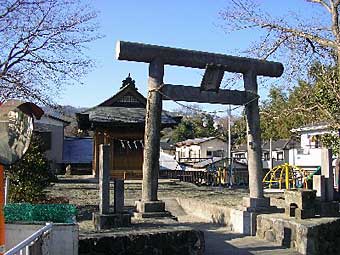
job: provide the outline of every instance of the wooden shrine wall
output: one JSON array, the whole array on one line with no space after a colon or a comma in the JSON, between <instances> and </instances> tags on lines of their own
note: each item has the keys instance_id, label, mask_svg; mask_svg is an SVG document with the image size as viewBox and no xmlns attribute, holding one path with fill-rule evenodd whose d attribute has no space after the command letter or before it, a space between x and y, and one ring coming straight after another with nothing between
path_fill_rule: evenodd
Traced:
<instances>
[{"instance_id":1,"label":"wooden shrine wall","mask_svg":"<svg viewBox=\"0 0 340 255\"><path fill-rule=\"evenodd\" d=\"M129 179L142 178L143 150L143 146L141 142L143 138L144 134L144 130L140 129L130 130L128 128L124 129L118 129L109 131L105 130L96 130L94 135L93 168L93 174L98 177L99 157L99 144L110 144L111 155L110 162L111 176L115 178L122 178Z\"/></svg>"}]
</instances>

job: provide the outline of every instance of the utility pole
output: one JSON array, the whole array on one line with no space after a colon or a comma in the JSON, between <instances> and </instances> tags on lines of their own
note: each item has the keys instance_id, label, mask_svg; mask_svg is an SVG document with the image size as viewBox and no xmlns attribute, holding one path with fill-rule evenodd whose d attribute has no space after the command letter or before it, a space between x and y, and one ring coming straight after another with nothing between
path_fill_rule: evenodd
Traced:
<instances>
[{"instance_id":1,"label":"utility pole","mask_svg":"<svg viewBox=\"0 0 340 255\"><path fill-rule=\"evenodd\" d=\"M269 169L270 171L273 167L273 163L272 150L272 138L270 138L269 143Z\"/></svg>"},{"instance_id":2,"label":"utility pole","mask_svg":"<svg viewBox=\"0 0 340 255\"><path fill-rule=\"evenodd\" d=\"M231 188L233 184L232 176L233 178L233 164L232 160L231 145L231 105L229 105L228 114L228 157L230 173L229 182Z\"/></svg>"}]
</instances>

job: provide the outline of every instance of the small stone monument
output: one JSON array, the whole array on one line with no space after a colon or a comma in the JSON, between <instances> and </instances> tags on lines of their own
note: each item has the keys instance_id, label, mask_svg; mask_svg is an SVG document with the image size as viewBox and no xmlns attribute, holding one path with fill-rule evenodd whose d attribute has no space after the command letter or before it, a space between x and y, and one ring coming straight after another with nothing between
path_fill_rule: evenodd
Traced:
<instances>
[{"instance_id":1,"label":"small stone monument","mask_svg":"<svg viewBox=\"0 0 340 255\"><path fill-rule=\"evenodd\" d=\"M313 178L313 190L316 190L316 197L320 199L320 201L326 201L326 194L325 179L324 175L314 175Z\"/></svg>"},{"instance_id":2,"label":"small stone monument","mask_svg":"<svg viewBox=\"0 0 340 255\"><path fill-rule=\"evenodd\" d=\"M335 165L336 165L335 169L335 173L336 187L337 195L339 198L340 190L340 159L339 156L336 160Z\"/></svg>"},{"instance_id":3,"label":"small stone monument","mask_svg":"<svg viewBox=\"0 0 340 255\"><path fill-rule=\"evenodd\" d=\"M334 178L332 162L332 150L330 149L323 148L321 151L321 175L323 175L325 179L325 189L326 201L333 201L334 197Z\"/></svg>"},{"instance_id":4,"label":"small stone monument","mask_svg":"<svg viewBox=\"0 0 340 255\"><path fill-rule=\"evenodd\" d=\"M321 152L321 175L313 176L313 187L317 192L318 203L319 203L317 207L318 211L318 215L322 217L340 217L339 208L339 203L335 201L334 179L337 175L336 173L334 176L332 163L333 159L332 154L332 149L323 148Z\"/></svg>"},{"instance_id":5,"label":"small stone monument","mask_svg":"<svg viewBox=\"0 0 340 255\"><path fill-rule=\"evenodd\" d=\"M71 176L72 174L72 168L70 164L68 164L65 170L65 176Z\"/></svg>"},{"instance_id":6,"label":"small stone monument","mask_svg":"<svg viewBox=\"0 0 340 255\"><path fill-rule=\"evenodd\" d=\"M124 180L120 179L114 179L114 213L123 213L124 211Z\"/></svg>"},{"instance_id":7,"label":"small stone monument","mask_svg":"<svg viewBox=\"0 0 340 255\"><path fill-rule=\"evenodd\" d=\"M285 212L286 216L290 217L294 217L297 219L304 219L311 218L315 217L316 211L315 212L316 205L315 200L316 196L316 192L317 191L313 190L297 189L299 190L285 190Z\"/></svg>"},{"instance_id":8,"label":"small stone monument","mask_svg":"<svg viewBox=\"0 0 340 255\"><path fill-rule=\"evenodd\" d=\"M110 176L109 169L110 149L110 145L100 145L99 156L99 194L100 198L99 209L99 213L93 213L93 222L96 230L109 229L116 227L120 227L127 226L131 224L131 215L124 212L124 180L115 180L115 195L114 208L115 208L113 213L110 212Z\"/></svg>"}]
</instances>

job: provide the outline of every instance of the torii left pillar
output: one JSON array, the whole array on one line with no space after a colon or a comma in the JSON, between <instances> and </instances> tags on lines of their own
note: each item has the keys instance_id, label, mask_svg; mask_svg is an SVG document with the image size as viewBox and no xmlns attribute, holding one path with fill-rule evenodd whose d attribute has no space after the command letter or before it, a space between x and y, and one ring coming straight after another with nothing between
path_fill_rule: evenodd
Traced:
<instances>
[{"instance_id":1,"label":"torii left pillar","mask_svg":"<svg viewBox=\"0 0 340 255\"><path fill-rule=\"evenodd\" d=\"M249 178L249 190L250 194L249 197L244 197L244 205L247 211L258 211L265 210L269 207L270 203L269 198L265 198L263 194L263 188L262 184L263 174L261 142L260 120L258 100L257 98L246 105L247 133L247 143ZM249 72L243 74L244 86L245 90L257 94L258 87L257 82L257 77L256 73L251 70L247 71Z\"/></svg>"},{"instance_id":2,"label":"torii left pillar","mask_svg":"<svg viewBox=\"0 0 340 255\"><path fill-rule=\"evenodd\" d=\"M157 193L158 189L158 185L160 146L161 114L162 110L162 95L158 91L161 87L163 83L164 69L164 65L161 60L156 58L149 65L148 91L146 111L146 117L144 141L143 179L142 186L142 197L141 201L137 201L136 204L137 210L141 217L151 216L157 214L168 214L165 211L165 202L158 200Z\"/></svg>"}]
</instances>

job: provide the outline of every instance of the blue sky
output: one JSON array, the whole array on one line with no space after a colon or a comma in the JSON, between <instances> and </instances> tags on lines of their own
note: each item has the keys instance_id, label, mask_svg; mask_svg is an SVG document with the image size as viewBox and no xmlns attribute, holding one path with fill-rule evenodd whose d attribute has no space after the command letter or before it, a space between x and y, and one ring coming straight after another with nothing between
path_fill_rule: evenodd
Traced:
<instances>
[{"instance_id":1,"label":"blue sky","mask_svg":"<svg viewBox=\"0 0 340 255\"><path fill-rule=\"evenodd\" d=\"M221 27L223 23L218 13L227 6L228 0L174 0L170 1L152 0L127 0L123 1L109 0L98 0L92 2L98 12L99 32L106 37L89 45L89 56L97 61L97 67L83 79L84 85L78 85L67 87L58 100L58 104L86 107L90 107L98 104L116 93L121 85L121 81L130 73L141 93L146 96L148 64L122 61L115 60L115 44L117 40L140 42L160 45L236 55L237 51L244 50L257 34L248 32L226 34ZM165 83L192 85L199 85L204 71L197 69L183 68L166 66L164 79ZM258 0L266 10L279 14L285 13L289 9L300 9L304 7L305 1L301 0L292 0L280 1L281 8L277 8L278 1L272 0L262 1ZM203 108L209 110L222 109L227 106L215 105L208 105ZM164 103L164 108L170 110L179 106L168 101ZM260 87L261 96L265 97L266 90Z\"/></svg>"}]
</instances>

